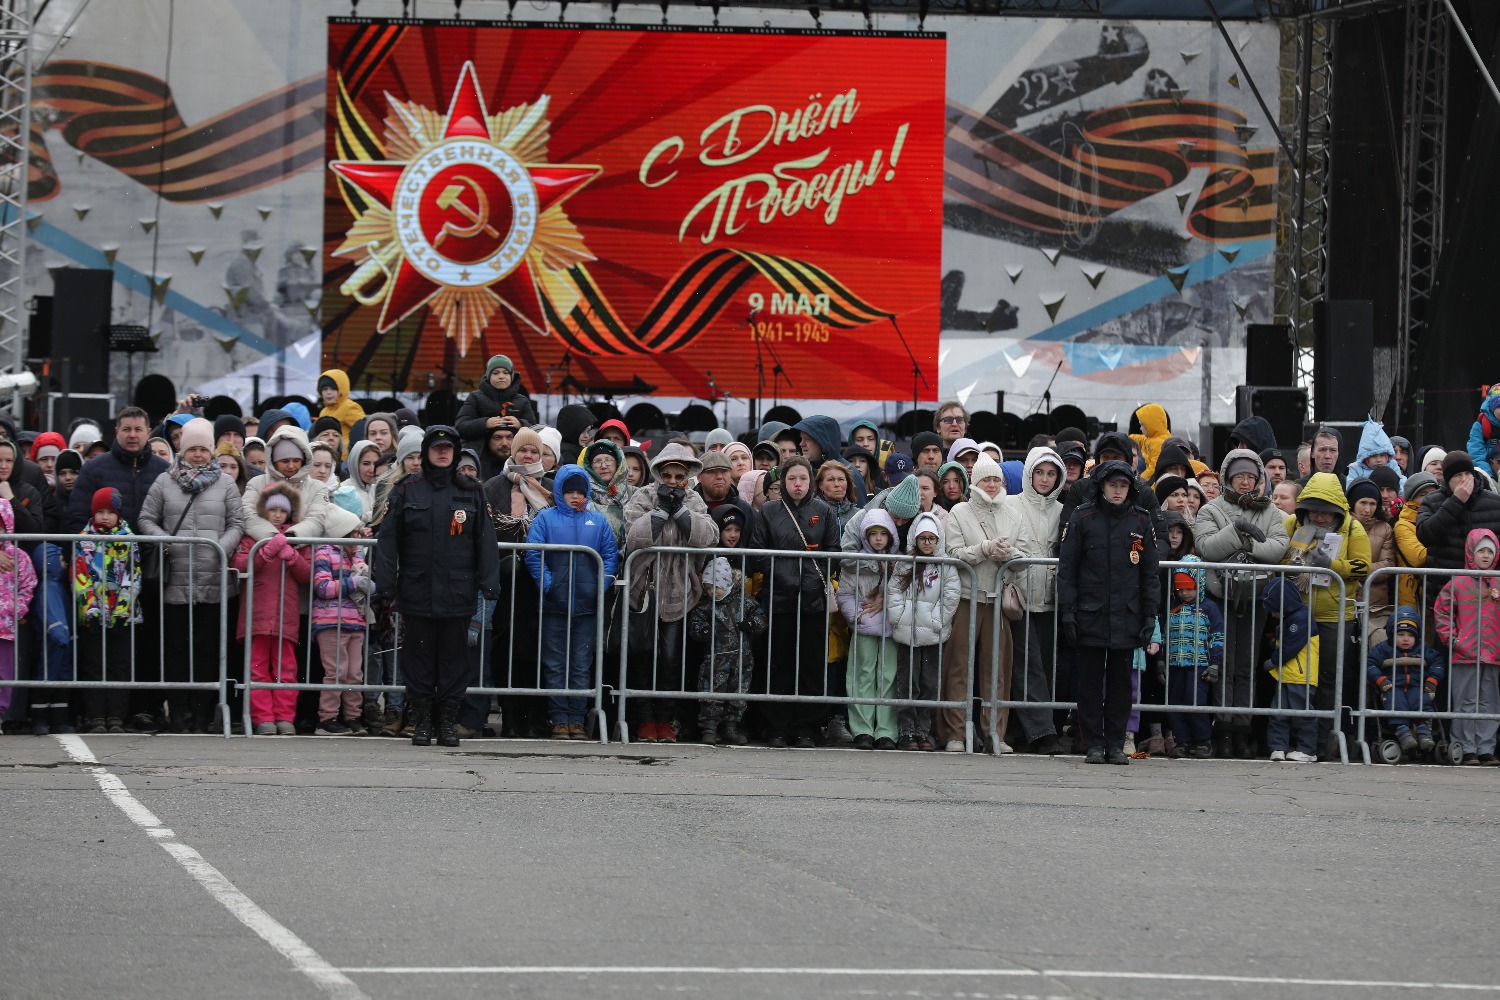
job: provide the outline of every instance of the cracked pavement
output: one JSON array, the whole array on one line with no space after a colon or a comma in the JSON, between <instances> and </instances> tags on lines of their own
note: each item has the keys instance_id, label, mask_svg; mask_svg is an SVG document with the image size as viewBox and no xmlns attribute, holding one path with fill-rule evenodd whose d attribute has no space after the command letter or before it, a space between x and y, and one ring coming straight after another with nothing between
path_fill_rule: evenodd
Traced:
<instances>
[{"instance_id":1,"label":"cracked pavement","mask_svg":"<svg viewBox=\"0 0 1500 1000\"><path fill-rule=\"evenodd\" d=\"M966 757L961 755L470 741L451 751L379 738L86 737L101 765L248 896L338 968L434 966L751 966L759 968L1100 970L1226 976L1500 984L1490 939L1495 914L1498 773L1485 768L1302 766L1220 761L1137 761L1127 768L1084 767L1080 758ZM234 919L102 795L91 773L50 738L0 739L0 783L9 905L0 919L9 957L0 967L0 996L313 997L319 990ZM573 972L349 975L370 998L418 997L439 988L449 997L633 997L675 993L747 998L795 996L1188 998L1411 995L1411 988L1071 977L645 974Z\"/></svg>"}]
</instances>

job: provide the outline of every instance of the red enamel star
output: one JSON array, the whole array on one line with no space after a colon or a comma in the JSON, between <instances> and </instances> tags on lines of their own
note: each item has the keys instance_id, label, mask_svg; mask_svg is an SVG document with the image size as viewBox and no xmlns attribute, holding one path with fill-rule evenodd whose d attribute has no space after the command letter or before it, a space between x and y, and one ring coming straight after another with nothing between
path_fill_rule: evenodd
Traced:
<instances>
[{"instance_id":1,"label":"red enamel star","mask_svg":"<svg viewBox=\"0 0 1500 1000\"><path fill-rule=\"evenodd\" d=\"M575 229L560 216L562 203L602 172L599 166L537 162L545 154L547 98L492 118L487 115L473 63L464 64L439 138L425 134L430 113L392 98L387 143L407 155L405 160L331 162L330 169L371 201L337 252L365 259L341 290L370 306L383 299L377 330L382 333L421 307L432 304L449 335L458 338L461 355L498 306L503 305L540 333L548 333L537 270L592 259Z\"/></svg>"}]
</instances>

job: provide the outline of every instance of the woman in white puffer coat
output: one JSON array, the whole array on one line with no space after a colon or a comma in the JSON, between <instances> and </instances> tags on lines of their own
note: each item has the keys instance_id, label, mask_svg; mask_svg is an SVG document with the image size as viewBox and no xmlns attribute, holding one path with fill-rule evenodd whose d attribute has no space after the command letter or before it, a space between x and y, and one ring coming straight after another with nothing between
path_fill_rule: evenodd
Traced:
<instances>
[{"instance_id":1,"label":"woman in white puffer coat","mask_svg":"<svg viewBox=\"0 0 1500 1000\"><path fill-rule=\"evenodd\" d=\"M916 700L937 700L943 647L951 641L953 621L962 595L958 570L950 565L914 562L900 567L894 574L887 595L887 616L892 625L898 656L894 697ZM933 709L910 706L898 709L899 749L933 751ZM933 513L923 512L914 519L908 531L911 555L945 557L942 521Z\"/></svg>"},{"instance_id":2,"label":"woman in white puffer coat","mask_svg":"<svg viewBox=\"0 0 1500 1000\"><path fill-rule=\"evenodd\" d=\"M1030 564L1007 569L1004 582L1017 586L1026 617L1012 625L1016 658L1022 667L1012 672L1011 699L1029 702L1070 701L1071 672L1056 669L1055 626L1056 564ZM1015 512L1010 539L1011 558L1055 558L1058 553L1059 518L1063 506L1057 501L1065 488L1067 470L1058 452L1046 446L1030 450L1023 469L1021 494L1006 499ZM1032 752L1042 754L1061 753L1052 711L1039 708L1016 709L1017 720ZM1070 690L1056 691L1054 681L1064 679Z\"/></svg>"}]
</instances>

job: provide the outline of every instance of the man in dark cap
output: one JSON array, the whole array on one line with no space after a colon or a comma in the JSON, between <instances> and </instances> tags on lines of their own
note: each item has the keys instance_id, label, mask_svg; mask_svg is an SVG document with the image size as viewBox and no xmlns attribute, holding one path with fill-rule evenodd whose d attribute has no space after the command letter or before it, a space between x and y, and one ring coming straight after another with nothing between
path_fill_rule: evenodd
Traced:
<instances>
[{"instance_id":1,"label":"man in dark cap","mask_svg":"<svg viewBox=\"0 0 1500 1000\"><path fill-rule=\"evenodd\" d=\"M935 471L944 463L946 454L941 437L936 432L924 431L913 435L911 445L913 460L916 468L929 468Z\"/></svg>"},{"instance_id":2,"label":"man in dark cap","mask_svg":"<svg viewBox=\"0 0 1500 1000\"><path fill-rule=\"evenodd\" d=\"M423 437L421 474L404 478L393 488L376 546L375 577L378 597L393 600L406 628L399 666L405 677L407 714L414 726L412 743L421 747L431 744L436 714L438 745L452 747L459 743L456 725L467 683L468 629L481 591L489 599L499 598L498 550L493 520L488 516L480 482L455 468L461 440L455 428L436 424Z\"/></svg>"},{"instance_id":3,"label":"man in dark cap","mask_svg":"<svg viewBox=\"0 0 1500 1000\"><path fill-rule=\"evenodd\" d=\"M1279 448L1267 448L1258 454L1265 470L1268 482L1266 488L1267 494L1277 484L1287 479L1289 474L1289 467L1284 455Z\"/></svg>"},{"instance_id":4,"label":"man in dark cap","mask_svg":"<svg viewBox=\"0 0 1500 1000\"><path fill-rule=\"evenodd\" d=\"M244 421L238 416L231 414L223 414L214 419L214 428L215 446L227 442L232 444L238 449L242 449L247 435Z\"/></svg>"}]
</instances>

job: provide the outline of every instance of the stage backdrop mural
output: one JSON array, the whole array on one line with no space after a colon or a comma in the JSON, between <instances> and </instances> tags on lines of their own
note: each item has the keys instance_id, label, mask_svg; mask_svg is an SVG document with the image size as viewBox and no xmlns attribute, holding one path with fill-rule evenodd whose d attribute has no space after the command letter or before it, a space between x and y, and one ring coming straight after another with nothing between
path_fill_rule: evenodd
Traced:
<instances>
[{"instance_id":1,"label":"stage backdrop mural","mask_svg":"<svg viewBox=\"0 0 1500 1000\"><path fill-rule=\"evenodd\" d=\"M349 19L330 22L323 304L325 364L347 368L357 386L404 386L407 371L446 371L462 390L475 385L490 354L508 354L530 390L647 384L673 396L824 395L833 384L868 399L910 399L914 377L936 383L940 282L944 41L938 36L412 23Z\"/></svg>"},{"instance_id":2,"label":"stage backdrop mural","mask_svg":"<svg viewBox=\"0 0 1500 1000\"><path fill-rule=\"evenodd\" d=\"M1278 108L1278 32L1274 25L1231 23L1227 43L1211 22L1115 22L1020 19L982 22L960 31L950 25L945 171L942 392L992 411L1002 391L1005 409L1022 417L1068 401L1103 419L1125 422L1140 401L1163 402L1181 431L1196 435L1201 422L1233 419L1233 386L1243 381L1245 325L1271 321L1277 150L1275 134L1251 90L1251 77L1269 108Z\"/></svg>"}]
</instances>

